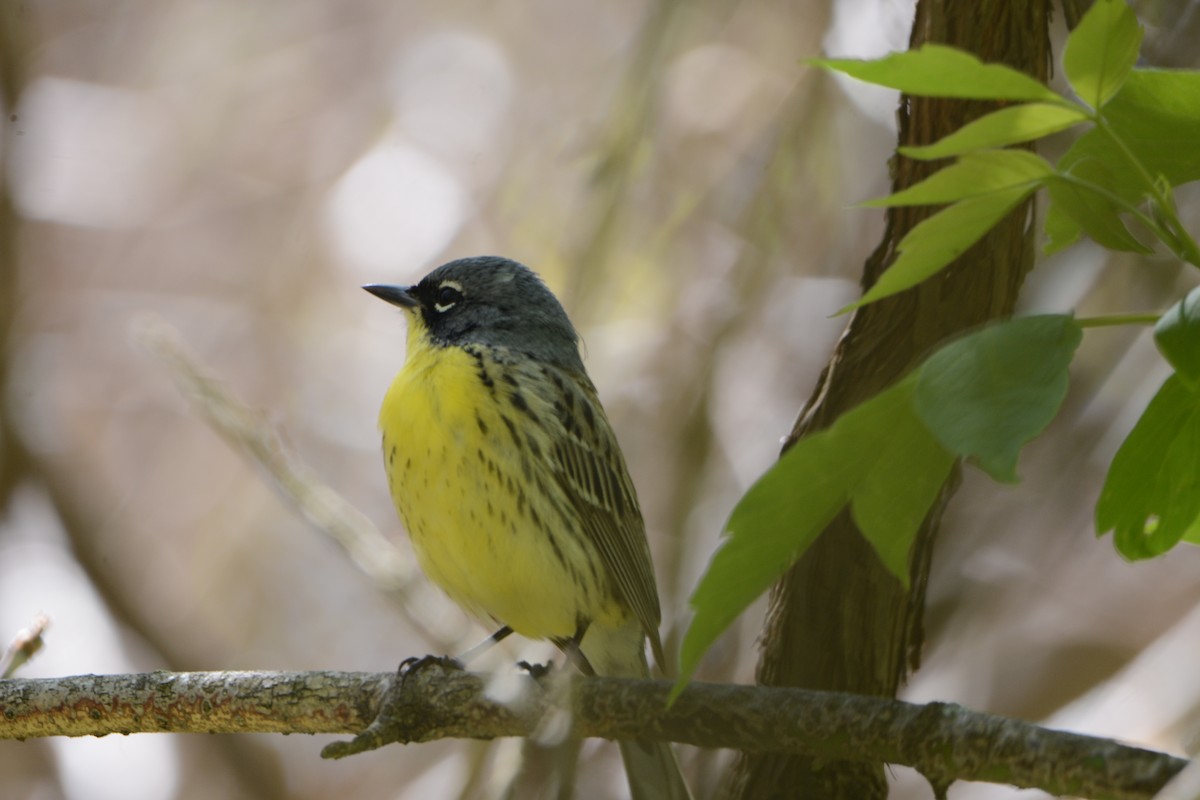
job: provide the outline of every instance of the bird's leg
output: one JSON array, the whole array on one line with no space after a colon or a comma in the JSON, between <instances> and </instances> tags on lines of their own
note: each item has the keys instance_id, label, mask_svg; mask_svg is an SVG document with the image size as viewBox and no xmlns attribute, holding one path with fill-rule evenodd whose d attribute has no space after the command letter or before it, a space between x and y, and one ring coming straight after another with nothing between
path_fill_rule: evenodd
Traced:
<instances>
[{"instance_id":1,"label":"bird's leg","mask_svg":"<svg viewBox=\"0 0 1200 800\"><path fill-rule=\"evenodd\" d=\"M585 622L580 624L574 635L568 638L556 638L551 640L584 675L592 676L596 674L594 669L580 648L580 644L589 624ZM525 670L536 679L540 679L549 673L553 665L552 661L545 664L533 664L522 660L516 665L520 668Z\"/></svg>"},{"instance_id":2,"label":"bird's leg","mask_svg":"<svg viewBox=\"0 0 1200 800\"><path fill-rule=\"evenodd\" d=\"M497 630L478 644L472 647L462 654L455 659L464 665L469 662L509 636L513 631L511 627L505 625Z\"/></svg>"},{"instance_id":3,"label":"bird's leg","mask_svg":"<svg viewBox=\"0 0 1200 800\"><path fill-rule=\"evenodd\" d=\"M584 675L595 676L596 672L580 648L580 644L588 628L589 622L581 622L574 635L566 639L557 639L553 641L567 657Z\"/></svg>"}]
</instances>

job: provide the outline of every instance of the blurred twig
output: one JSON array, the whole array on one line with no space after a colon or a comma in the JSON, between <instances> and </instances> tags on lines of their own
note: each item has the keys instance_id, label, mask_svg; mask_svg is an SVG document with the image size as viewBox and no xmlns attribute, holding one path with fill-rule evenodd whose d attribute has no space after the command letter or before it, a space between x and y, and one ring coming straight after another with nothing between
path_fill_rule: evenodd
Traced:
<instances>
[{"instance_id":1,"label":"blurred twig","mask_svg":"<svg viewBox=\"0 0 1200 800\"><path fill-rule=\"evenodd\" d=\"M50 621L46 615L38 614L30 626L19 631L0 657L0 679L10 678L17 670L26 663L41 649L44 644L42 637Z\"/></svg>"},{"instance_id":2,"label":"blurred twig","mask_svg":"<svg viewBox=\"0 0 1200 800\"><path fill-rule=\"evenodd\" d=\"M597 152L597 161L591 173L586 209L579 215L584 233L571 258L574 268L569 271L560 297L567 308L579 308L580 299L604 294L592 291L608 279L608 262L618 243L623 221L634 204L628 197L639 168L645 160L645 149L666 63L675 46L680 25L679 15L688 5L677 0L655 0L649 7L620 85L611 104Z\"/></svg>"},{"instance_id":3,"label":"blurred twig","mask_svg":"<svg viewBox=\"0 0 1200 800\"><path fill-rule=\"evenodd\" d=\"M409 590L417 572L369 519L318 478L317 474L296 455L280 435L259 414L232 395L217 379L210 375L184 350L175 330L161 319L145 317L134 323L135 339L161 360L194 409L215 430L259 464L288 501L313 525L343 548L355 565L381 588L399 598L408 618L431 643L448 645L420 607L410 601Z\"/></svg>"},{"instance_id":4,"label":"blurred twig","mask_svg":"<svg viewBox=\"0 0 1200 800\"><path fill-rule=\"evenodd\" d=\"M9 395L7 387L11 354L12 325L16 317L18 284L17 267L19 220L8 189L14 182L10 179L11 155L20 99L25 80L25 66L31 45L28 29L27 13L23 3L2 3L0 7L0 106L8 119L0 119L0 241L0 407L7 403ZM15 430L6 407L0 410L0 511L6 507L11 493L27 472L23 449L15 445Z\"/></svg>"}]
</instances>

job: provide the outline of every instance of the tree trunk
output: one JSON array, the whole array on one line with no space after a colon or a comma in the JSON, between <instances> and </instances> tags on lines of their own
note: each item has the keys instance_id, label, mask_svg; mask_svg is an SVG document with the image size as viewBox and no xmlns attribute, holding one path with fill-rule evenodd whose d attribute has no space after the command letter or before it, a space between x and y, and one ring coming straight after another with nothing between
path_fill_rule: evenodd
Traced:
<instances>
[{"instance_id":1,"label":"tree trunk","mask_svg":"<svg viewBox=\"0 0 1200 800\"><path fill-rule=\"evenodd\" d=\"M844 511L771 591L757 678L761 683L892 696L919 657L926 580L940 514L957 485L957 473L949 480L922 527L910 558L911 590L906 590L886 569ZM841 339L813 395L793 428L784 449L805 434L828 427L838 416L892 384L949 336L1010 314L1034 255L1033 200L1021 205L947 270L909 291L859 310ZM1049 0L919 0L910 45L915 48L927 42L945 43L977 54L982 60L1002 62L1045 81L1049 62ZM883 766L847 762L817 763L808 758L748 753L737 762L727 788L730 797L751 799L780 797L869 799L887 797ZM899 111L899 144L929 144L997 106L990 104L903 96ZM863 285L868 288L893 261L899 240L936 208L890 208L883 239L864 267ZM894 191L926 179L941 163L918 162L896 155L891 164Z\"/></svg>"}]
</instances>

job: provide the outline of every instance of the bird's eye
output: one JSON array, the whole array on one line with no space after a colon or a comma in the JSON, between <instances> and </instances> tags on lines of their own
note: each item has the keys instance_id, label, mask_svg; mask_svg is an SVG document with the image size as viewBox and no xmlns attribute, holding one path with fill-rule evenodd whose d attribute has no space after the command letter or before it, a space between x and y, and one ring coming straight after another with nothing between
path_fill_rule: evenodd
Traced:
<instances>
[{"instance_id":1,"label":"bird's eye","mask_svg":"<svg viewBox=\"0 0 1200 800\"><path fill-rule=\"evenodd\" d=\"M463 299L463 294L460 288L456 285L450 282L446 282L441 285L438 290L434 306L435 310L439 312L443 312L447 311Z\"/></svg>"}]
</instances>

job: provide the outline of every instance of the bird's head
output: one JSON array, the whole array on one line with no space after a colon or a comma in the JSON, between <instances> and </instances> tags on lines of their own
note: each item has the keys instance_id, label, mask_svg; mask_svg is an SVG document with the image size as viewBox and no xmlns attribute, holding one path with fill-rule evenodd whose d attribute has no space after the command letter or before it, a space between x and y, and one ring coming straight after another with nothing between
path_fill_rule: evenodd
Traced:
<instances>
[{"instance_id":1,"label":"bird's head","mask_svg":"<svg viewBox=\"0 0 1200 800\"><path fill-rule=\"evenodd\" d=\"M582 370L578 349L578 335L558 300L534 272L518 262L494 255L454 260L437 268L412 286L373 284L362 287L370 293L405 310L416 333L425 337L435 346L461 346L469 344L503 347L558 366Z\"/></svg>"}]
</instances>

